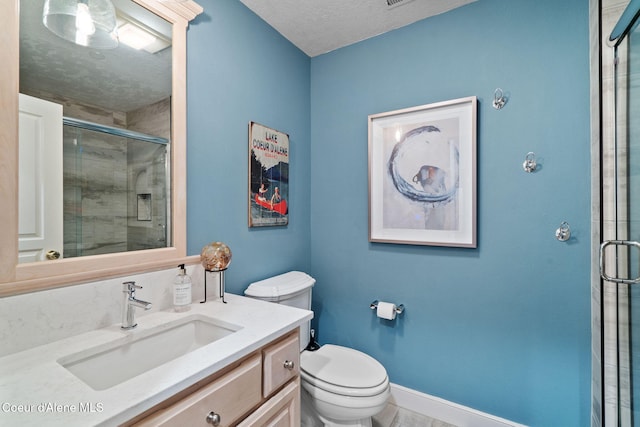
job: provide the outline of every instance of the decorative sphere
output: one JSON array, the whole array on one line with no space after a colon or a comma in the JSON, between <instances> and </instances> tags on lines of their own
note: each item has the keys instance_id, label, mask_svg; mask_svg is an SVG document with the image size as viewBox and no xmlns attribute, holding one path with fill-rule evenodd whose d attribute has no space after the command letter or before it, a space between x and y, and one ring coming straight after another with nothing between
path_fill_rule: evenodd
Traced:
<instances>
[{"instance_id":1,"label":"decorative sphere","mask_svg":"<svg viewBox=\"0 0 640 427\"><path fill-rule=\"evenodd\" d=\"M203 247L201 254L201 263L206 270L213 271L218 271L225 270L231 262L232 257L232 253L229 247L225 244L221 242L213 242Z\"/></svg>"}]
</instances>

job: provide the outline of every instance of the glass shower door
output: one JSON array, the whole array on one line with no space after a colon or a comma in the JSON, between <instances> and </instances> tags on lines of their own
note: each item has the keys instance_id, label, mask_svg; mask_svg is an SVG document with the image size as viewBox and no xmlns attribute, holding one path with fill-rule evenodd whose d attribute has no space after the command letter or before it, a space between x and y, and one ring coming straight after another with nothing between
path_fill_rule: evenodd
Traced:
<instances>
[{"instance_id":1,"label":"glass shower door","mask_svg":"<svg viewBox=\"0 0 640 427\"><path fill-rule=\"evenodd\" d=\"M169 180L168 141L157 137L65 117L63 129L64 254L66 258L107 254L167 247L169 243L170 220L168 213L170 209Z\"/></svg>"},{"instance_id":2,"label":"glass shower door","mask_svg":"<svg viewBox=\"0 0 640 427\"><path fill-rule=\"evenodd\" d=\"M640 30L636 22L627 36L627 45L626 49L628 66L626 71L627 77L621 76L622 80L626 82L626 102L628 159L628 222L629 238L634 241L640 241ZM634 424L640 424L640 284L631 285L629 300L630 379L631 383L630 392L631 414ZM640 277L640 262L637 249L629 259L629 277Z\"/></svg>"},{"instance_id":3,"label":"glass shower door","mask_svg":"<svg viewBox=\"0 0 640 427\"><path fill-rule=\"evenodd\" d=\"M640 129L640 30L638 26L638 0L632 0L611 37L615 39L614 53L615 57L615 146L612 154L614 163L613 174L603 176L603 194L607 194L609 184L613 194L612 206L603 202L603 236L606 240L601 244L600 267L604 288L615 294L614 313L609 317L616 326L610 331L615 337L615 354L606 362L607 356L605 347L605 366L615 366L616 374L615 385L617 406L616 425L624 427L640 425ZM607 322L607 312L603 320Z\"/></svg>"}]
</instances>

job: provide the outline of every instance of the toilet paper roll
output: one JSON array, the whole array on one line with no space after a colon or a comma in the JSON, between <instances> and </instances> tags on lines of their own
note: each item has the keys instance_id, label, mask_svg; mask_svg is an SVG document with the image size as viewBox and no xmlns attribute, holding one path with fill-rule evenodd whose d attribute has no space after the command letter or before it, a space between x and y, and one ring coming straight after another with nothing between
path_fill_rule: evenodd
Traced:
<instances>
[{"instance_id":1,"label":"toilet paper roll","mask_svg":"<svg viewBox=\"0 0 640 427\"><path fill-rule=\"evenodd\" d=\"M396 305L392 303L384 302L378 302L377 311L377 316L384 319L391 320L395 319L396 315Z\"/></svg>"}]
</instances>

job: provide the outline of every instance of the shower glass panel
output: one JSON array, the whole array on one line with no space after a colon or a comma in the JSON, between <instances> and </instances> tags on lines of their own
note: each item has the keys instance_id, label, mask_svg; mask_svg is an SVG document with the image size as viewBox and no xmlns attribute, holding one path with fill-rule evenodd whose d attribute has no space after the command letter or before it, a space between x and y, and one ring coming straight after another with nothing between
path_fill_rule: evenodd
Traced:
<instances>
[{"instance_id":1,"label":"shower glass panel","mask_svg":"<svg viewBox=\"0 0 640 427\"><path fill-rule=\"evenodd\" d=\"M63 130L64 254L65 258L167 247L170 243L168 238L170 229L168 216L169 208L168 144L164 139L65 118Z\"/></svg>"},{"instance_id":2,"label":"shower glass panel","mask_svg":"<svg viewBox=\"0 0 640 427\"><path fill-rule=\"evenodd\" d=\"M616 277L621 280L617 283L618 307L617 315L618 395L618 426L629 426L640 425L640 283L635 283L640 274L640 250L636 243L640 241L640 31L637 17L627 29L626 33L616 44L615 53L616 133L615 144L616 171L615 175L616 235L615 239L624 243L615 245L615 250L606 257L612 259L615 255Z\"/></svg>"},{"instance_id":3,"label":"shower glass panel","mask_svg":"<svg viewBox=\"0 0 640 427\"><path fill-rule=\"evenodd\" d=\"M640 32L637 22L627 37L628 66L626 82L627 86L627 121L628 153L629 159L628 163L629 187L628 191L629 207L629 232L630 240L640 241ZM630 305L629 313L631 376L631 406L634 423L640 423L640 285L631 285L629 301ZM630 254L629 261L630 277L640 277L637 249L634 254Z\"/></svg>"}]
</instances>

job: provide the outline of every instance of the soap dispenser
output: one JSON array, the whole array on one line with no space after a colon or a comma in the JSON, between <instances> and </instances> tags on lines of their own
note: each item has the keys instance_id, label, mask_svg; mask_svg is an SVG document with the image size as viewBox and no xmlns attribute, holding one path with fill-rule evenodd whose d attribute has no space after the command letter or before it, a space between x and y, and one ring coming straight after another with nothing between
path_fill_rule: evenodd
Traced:
<instances>
[{"instance_id":1,"label":"soap dispenser","mask_svg":"<svg viewBox=\"0 0 640 427\"><path fill-rule=\"evenodd\" d=\"M192 284L190 276L186 272L185 265L181 264L179 267L179 272L174 281L173 290L173 300L174 310L177 312L182 312L187 311L191 308L192 298Z\"/></svg>"}]
</instances>

